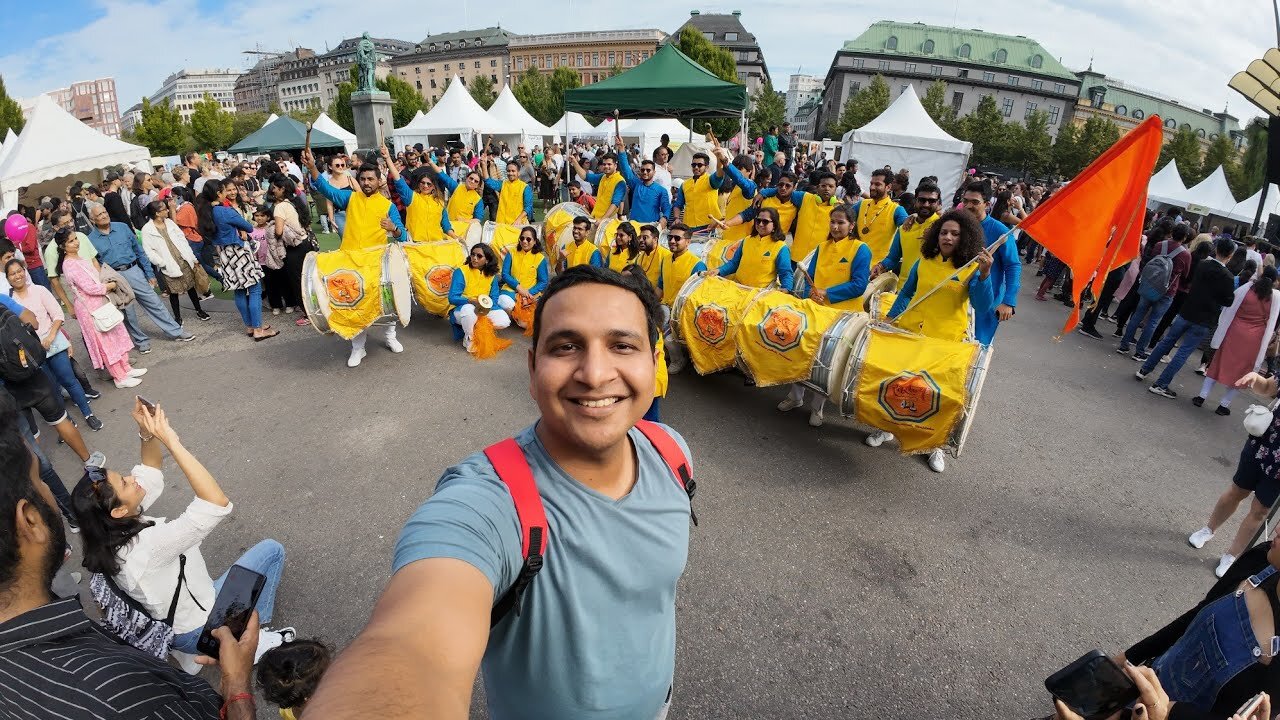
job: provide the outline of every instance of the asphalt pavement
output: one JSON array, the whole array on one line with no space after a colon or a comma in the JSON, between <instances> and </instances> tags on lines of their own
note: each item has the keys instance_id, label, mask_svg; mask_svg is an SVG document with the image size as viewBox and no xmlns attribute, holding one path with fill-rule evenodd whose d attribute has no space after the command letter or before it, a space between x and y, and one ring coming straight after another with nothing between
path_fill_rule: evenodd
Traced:
<instances>
[{"instance_id":1,"label":"asphalt pavement","mask_svg":"<svg viewBox=\"0 0 1280 720\"><path fill-rule=\"evenodd\" d=\"M1200 380L1188 366L1173 385L1179 399L1158 398L1132 377L1138 364L1113 352L1115 345L1074 334L1053 341L1068 311L1059 303L1034 302L1032 269L1026 269L1018 316L1000 329L976 421L963 456L935 475L921 458L863 445L864 432L828 409L826 426L812 430L801 410L783 416L774 409L784 390L747 388L736 373L699 377L690 370L673 377L662 418L683 433L694 453L698 518L678 599L678 656L673 718L1031 718L1051 712L1042 679L1091 649L1120 650L1190 608L1213 582L1212 570L1235 524L1199 552L1186 543L1231 475L1245 434L1240 424L1245 395L1230 418L1190 405ZM154 342L155 352L137 360L150 371L136 391L165 408L183 441L215 473L236 510L202 547L211 568L223 568L261 538L279 539L289 552L274 622L343 647L358 633L389 574L391 551L403 522L430 493L443 468L532 422L537 414L527 389L526 339L509 331L516 344L493 361L475 361L451 340L446 323L419 311L398 335L407 350L396 356L371 337L368 356L357 370L344 366L349 344L275 316L281 336L258 344L243 336L232 303L214 300L215 320L202 324L187 312L195 343ZM107 427L86 437L121 472L137 461L136 427L127 414L134 394L101 381L104 396L94 404ZM191 491L169 460L165 494L151 512L173 517L190 501ZM74 456L54 448L55 463L70 485L78 475Z\"/></svg>"}]
</instances>

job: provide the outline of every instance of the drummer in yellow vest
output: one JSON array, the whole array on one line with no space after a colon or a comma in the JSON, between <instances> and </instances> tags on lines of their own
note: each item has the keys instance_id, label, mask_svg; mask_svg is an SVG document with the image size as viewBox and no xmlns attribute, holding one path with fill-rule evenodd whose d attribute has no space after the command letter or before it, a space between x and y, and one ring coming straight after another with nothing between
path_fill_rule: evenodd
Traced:
<instances>
[{"instance_id":1,"label":"drummer in yellow vest","mask_svg":"<svg viewBox=\"0 0 1280 720\"><path fill-rule=\"evenodd\" d=\"M664 264L657 286L661 297L663 314L663 326L666 339L666 346L669 350L669 372L678 373L687 363L682 348L675 340L671 330L671 307L684 284L693 274L705 272L707 268L704 262L689 250L692 233L689 227L681 223L673 223L668 229L667 241L670 255Z\"/></svg>"},{"instance_id":2,"label":"drummer in yellow vest","mask_svg":"<svg viewBox=\"0 0 1280 720\"><path fill-rule=\"evenodd\" d=\"M625 180L617 167L617 156L612 153L606 153L600 156L598 166L601 172L588 172L579 162L577 153L571 153L570 159L577 177L590 183L596 190L595 196L596 202L591 217L597 221L614 218L620 214L627 192L627 186Z\"/></svg>"},{"instance_id":3,"label":"drummer in yellow vest","mask_svg":"<svg viewBox=\"0 0 1280 720\"><path fill-rule=\"evenodd\" d=\"M456 240L458 239L447 213L443 195L428 171L423 167L410 172L415 179L412 189L400 176L393 163L389 172L390 179L406 206L405 217L405 224L412 241L421 243L439 241L447 238Z\"/></svg>"},{"instance_id":4,"label":"drummer in yellow vest","mask_svg":"<svg viewBox=\"0 0 1280 720\"><path fill-rule=\"evenodd\" d=\"M951 340L963 340L969 329L968 309L971 304L976 314L993 313L996 305L991 277L992 254L985 248L985 232L972 213L962 209L945 212L925 233L920 258L911 269L888 315L898 327L930 337ZM865 443L875 448L894 437L891 432L877 431L866 437ZM936 472L944 472L945 458L940 448L932 452L928 459L929 467ZM907 310L917 293L923 297L919 304ZM941 284L941 288L926 297L922 295ZM948 279L959 268L959 275Z\"/></svg>"},{"instance_id":5,"label":"drummer in yellow vest","mask_svg":"<svg viewBox=\"0 0 1280 720\"><path fill-rule=\"evenodd\" d=\"M334 188L321 175L309 150L303 150L302 159L311 176L312 186L329 200L337 210L346 210L347 217L340 246L342 250L358 250L372 248L387 244L389 235L397 242L405 241L408 235L395 205L381 192L383 184L378 172L378 165L372 161L362 164L356 175L359 192L346 188ZM357 367L366 354L367 331L362 331L351 340L351 352L347 363L348 367ZM395 323L386 325L385 341L392 353L402 353L404 348L396 337ZM394 164L388 162L389 167L394 171Z\"/></svg>"},{"instance_id":6,"label":"drummer in yellow vest","mask_svg":"<svg viewBox=\"0 0 1280 720\"><path fill-rule=\"evenodd\" d=\"M498 203L495 220L498 224L513 225L524 225L530 223L533 217L533 188L519 178L520 166L517 161L508 161L506 165L506 179L502 181L492 177L486 177L485 183L498 194ZM486 175L490 172L488 158L483 156L479 165L483 169L482 173Z\"/></svg>"},{"instance_id":7,"label":"drummer in yellow vest","mask_svg":"<svg viewBox=\"0 0 1280 720\"><path fill-rule=\"evenodd\" d=\"M572 225L572 234L573 242L568 245L562 253L562 262L564 269L580 265L589 265L599 267L605 267L603 256L595 244L589 240L591 225L590 219L578 216L574 218Z\"/></svg>"},{"instance_id":8,"label":"drummer in yellow vest","mask_svg":"<svg viewBox=\"0 0 1280 720\"><path fill-rule=\"evenodd\" d=\"M797 215L797 206L791 202L790 195L794 190L796 183L795 176L789 172L784 172L779 177L776 188L761 190L758 207L768 207L777 209L783 230L787 233L794 233L794 226ZM729 228L744 224L749 226L754 219L757 206L753 205L724 222L724 227ZM793 258L803 259L793 254Z\"/></svg>"},{"instance_id":9,"label":"drummer in yellow vest","mask_svg":"<svg viewBox=\"0 0 1280 720\"><path fill-rule=\"evenodd\" d=\"M760 208L754 221L752 234L746 237L733 257L718 268L707 271L709 276L733 276L736 281L747 286L763 288L777 281L782 290L789 292L793 289L793 273L791 256L779 223L777 211L769 208Z\"/></svg>"},{"instance_id":10,"label":"drummer in yellow vest","mask_svg":"<svg viewBox=\"0 0 1280 720\"><path fill-rule=\"evenodd\" d=\"M705 152L695 152L692 157L690 167L691 177L683 182L675 191L675 197L673 201L673 212L675 219L690 228L690 233L699 233L722 218L718 200L721 178L712 173L706 173L710 163L710 158Z\"/></svg>"},{"instance_id":11,"label":"drummer in yellow vest","mask_svg":"<svg viewBox=\"0 0 1280 720\"><path fill-rule=\"evenodd\" d=\"M501 308L509 313L516 305L517 299L532 304L546 287L549 281L549 266L542 244L538 238L536 228L526 225L521 231L515 248L504 257L501 270L502 287L498 303Z\"/></svg>"},{"instance_id":12,"label":"drummer in yellow vest","mask_svg":"<svg viewBox=\"0 0 1280 720\"><path fill-rule=\"evenodd\" d=\"M827 237L829 230L829 217L832 209L840 203L835 196L837 182L834 174L822 170L816 176L815 193L798 190L790 191L782 189L780 182L779 188L770 188L760 192L766 203L770 197L779 197L785 202L789 193L791 202L797 210L794 233L791 248L791 255L797 262L801 262Z\"/></svg>"},{"instance_id":13,"label":"drummer in yellow vest","mask_svg":"<svg viewBox=\"0 0 1280 720\"><path fill-rule=\"evenodd\" d=\"M889 271L902 275L904 267L908 272L920 258L920 250L925 232L937 221L941 200L941 192L937 185L930 183L922 183L915 191L914 213L897 229L887 255L871 268L871 279L875 278L885 271Z\"/></svg>"},{"instance_id":14,"label":"drummer in yellow vest","mask_svg":"<svg viewBox=\"0 0 1280 720\"><path fill-rule=\"evenodd\" d=\"M449 175L446 170L429 159L429 163L436 174L437 180L449 195L446 211L452 225L461 228L473 219L482 223L485 219L485 212L481 192L484 180L478 171L471 170L465 176L462 184ZM464 234L460 228L458 235Z\"/></svg>"},{"instance_id":15,"label":"drummer in yellow vest","mask_svg":"<svg viewBox=\"0 0 1280 720\"><path fill-rule=\"evenodd\" d=\"M488 296L492 304L487 314L495 329L502 329L510 326L510 319L505 310L499 306L499 286L501 275L496 254L488 244L480 243L473 247L462 265L454 269L448 296L450 305L449 317L452 322L461 328L464 347L468 352L472 352L472 336L478 317L477 308L479 296Z\"/></svg>"},{"instance_id":16,"label":"drummer in yellow vest","mask_svg":"<svg viewBox=\"0 0 1280 720\"><path fill-rule=\"evenodd\" d=\"M723 190L725 175L733 182L729 191L725 209L724 217L733 218L752 207L758 189L754 181L755 164L751 156L744 154L731 158L729 152L721 148L716 148L716 154L720 163L715 175L720 179L719 187ZM735 242L749 235L752 229L752 225L742 225L728 226L724 220L718 220L714 223L723 230L722 237L726 244ZM789 225L780 225L781 232L786 235Z\"/></svg>"},{"instance_id":17,"label":"drummer in yellow vest","mask_svg":"<svg viewBox=\"0 0 1280 720\"><path fill-rule=\"evenodd\" d=\"M871 253L866 244L850 236L852 228L852 214L845 206L834 207L830 215L828 236L816 249L805 271L811 279L808 290L800 295L817 303L839 309L855 312L862 311L860 299L869 281ZM826 398L798 383L791 385L790 395L777 406L779 411L786 412L802 406L807 398L810 402L811 409L809 425L816 428L823 424L823 414Z\"/></svg>"},{"instance_id":18,"label":"drummer in yellow vest","mask_svg":"<svg viewBox=\"0 0 1280 720\"><path fill-rule=\"evenodd\" d=\"M646 224L641 226L639 236L640 256L637 262L644 270L649 281L655 288L660 287L663 268L671 260L671 251L666 247L661 246L659 242L661 233L659 227L653 224Z\"/></svg>"},{"instance_id":19,"label":"drummer in yellow vest","mask_svg":"<svg viewBox=\"0 0 1280 720\"><path fill-rule=\"evenodd\" d=\"M608 253L605 262L608 268L620 273L626 266L639 261L640 253L640 246L636 229L630 222L620 222L617 228L612 246L606 249Z\"/></svg>"},{"instance_id":20,"label":"drummer in yellow vest","mask_svg":"<svg viewBox=\"0 0 1280 720\"><path fill-rule=\"evenodd\" d=\"M884 169L873 170L867 192L869 197L852 204L854 216L854 236L871 246L873 261L878 262L887 256L896 230L907 219L908 213L889 197L888 187L893 178L893 173Z\"/></svg>"}]
</instances>

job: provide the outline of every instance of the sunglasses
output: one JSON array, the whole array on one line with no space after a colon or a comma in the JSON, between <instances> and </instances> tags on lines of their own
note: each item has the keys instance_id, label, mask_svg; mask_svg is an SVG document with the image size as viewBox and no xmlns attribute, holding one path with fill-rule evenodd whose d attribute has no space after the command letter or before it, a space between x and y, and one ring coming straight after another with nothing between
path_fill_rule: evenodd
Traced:
<instances>
[{"instance_id":1,"label":"sunglasses","mask_svg":"<svg viewBox=\"0 0 1280 720\"><path fill-rule=\"evenodd\" d=\"M706 163L696 162L695 163L691 163L691 167L706 167Z\"/></svg>"},{"instance_id":2,"label":"sunglasses","mask_svg":"<svg viewBox=\"0 0 1280 720\"><path fill-rule=\"evenodd\" d=\"M772 225L773 223L772 219L763 218L759 218L754 221L756 225L757 224L763 224Z\"/></svg>"}]
</instances>

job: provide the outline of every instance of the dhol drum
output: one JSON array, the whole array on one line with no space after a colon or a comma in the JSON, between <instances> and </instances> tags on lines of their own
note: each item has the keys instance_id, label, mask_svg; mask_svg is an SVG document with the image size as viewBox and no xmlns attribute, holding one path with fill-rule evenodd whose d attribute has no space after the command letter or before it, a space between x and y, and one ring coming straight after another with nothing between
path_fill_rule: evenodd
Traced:
<instances>
[{"instance_id":1,"label":"dhol drum","mask_svg":"<svg viewBox=\"0 0 1280 720\"><path fill-rule=\"evenodd\" d=\"M807 380L802 381L804 385L829 397L838 398L841 391L845 372L848 366L848 358L870 324L870 317L864 313L844 312L823 334Z\"/></svg>"},{"instance_id":2,"label":"dhol drum","mask_svg":"<svg viewBox=\"0 0 1280 720\"><path fill-rule=\"evenodd\" d=\"M483 229L482 242L489 245L495 251L500 263L518 242L520 231L526 226L500 224L490 221L485 221ZM541 236L540 227L534 223L535 230L539 230L539 236Z\"/></svg>"},{"instance_id":3,"label":"dhol drum","mask_svg":"<svg viewBox=\"0 0 1280 720\"><path fill-rule=\"evenodd\" d=\"M898 438L902 451L907 454L927 453L940 448L957 458L961 453L972 424L990 360L990 349L973 342L942 340L923 336L885 325L873 324L858 342L848 360L842 384L841 413L864 425L892 433Z\"/></svg>"},{"instance_id":4,"label":"dhol drum","mask_svg":"<svg viewBox=\"0 0 1280 720\"><path fill-rule=\"evenodd\" d=\"M872 299L876 294L883 293L892 295L897 288L898 284L898 278L896 274L890 271L886 271L869 281L866 289L860 298L865 312L872 312Z\"/></svg>"},{"instance_id":5,"label":"dhol drum","mask_svg":"<svg viewBox=\"0 0 1280 720\"><path fill-rule=\"evenodd\" d=\"M744 312L754 296L762 291L721 278L698 274L687 279L674 301L672 308L672 328L677 339L684 344L697 371L703 375L726 369L733 365L736 357L736 338Z\"/></svg>"},{"instance_id":6,"label":"dhol drum","mask_svg":"<svg viewBox=\"0 0 1280 720\"><path fill-rule=\"evenodd\" d=\"M548 210L545 216L543 224L543 235L544 247L549 247L552 243L560 238L562 232L567 228L571 228L573 219L577 217L590 217L590 213L581 205L572 202L558 203Z\"/></svg>"},{"instance_id":7,"label":"dhol drum","mask_svg":"<svg viewBox=\"0 0 1280 720\"><path fill-rule=\"evenodd\" d=\"M483 241L485 222L473 219L468 224L465 233L460 233L464 240L465 248L468 253L477 244Z\"/></svg>"},{"instance_id":8,"label":"dhol drum","mask_svg":"<svg viewBox=\"0 0 1280 720\"><path fill-rule=\"evenodd\" d=\"M729 240L717 235L706 247L704 261L709 269L716 269L727 263L737 253L741 246L743 240Z\"/></svg>"},{"instance_id":9,"label":"dhol drum","mask_svg":"<svg viewBox=\"0 0 1280 720\"><path fill-rule=\"evenodd\" d=\"M595 234L593 239L597 247L604 253L611 251L614 241L618 226L625 222L629 222L635 230L638 238L640 229L642 224L635 221L625 221L614 218L609 220L603 220L598 223Z\"/></svg>"},{"instance_id":10,"label":"dhol drum","mask_svg":"<svg viewBox=\"0 0 1280 720\"><path fill-rule=\"evenodd\" d=\"M429 243L406 243L402 245L407 258L413 294L417 304L433 315L447 317L449 305L448 297L453 275L453 270L464 262L467 253L458 242L449 240Z\"/></svg>"},{"instance_id":11,"label":"dhol drum","mask_svg":"<svg viewBox=\"0 0 1280 720\"><path fill-rule=\"evenodd\" d=\"M758 386L763 387L810 380L826 334L839 322L841 332L850 327L849 322L842 322L849 313L824 306L809 300L800 299L780 290L764 290L755 294L743 315L737 338L738 359L744 368L754 379ZM821 392L829 392L826 383L831 373L821 373ZM838 334L831 344L831 353L835 353L840 345ZM866 326L865 315L861 322L853 323L859 329Z\"/></svg>"},{"instance_id":12,"label":"dhol drum","mask_svg":"<svg viewBox=\"0 0 1280 720\"><path fill-rule=\"evenodd\" d=\"M303 294L304 308L315 329L322 334L334 333L348 340L374 324L409 323L412 308L408 264L405 252L397 242L387 246L355 251L310 252L305 258L303 272Z\"/></svg>"},{"instance_id":13,"label":"dhol drum","mask_svg":"<svg viewBox=\"0 0 1280 720\"><path fill-rule=\"evenodd\" d=\"M871 296L867 302L867 310L873 322L888 323L888 314L897 298L897 294L893 292L878 292Z\"/></svg>"},{"instance_id":14,"label":"dhol drum","mask_svg":"<svg viewBox=\"0 0 1280 720\"><path fill-rule=\"evenodd\" d=\"M706 261L707 253L711 244L720 237L720 232L718 229L704 230L691 233L691 240L689 251L701 260Z\"/></svg>"}]
</instances>

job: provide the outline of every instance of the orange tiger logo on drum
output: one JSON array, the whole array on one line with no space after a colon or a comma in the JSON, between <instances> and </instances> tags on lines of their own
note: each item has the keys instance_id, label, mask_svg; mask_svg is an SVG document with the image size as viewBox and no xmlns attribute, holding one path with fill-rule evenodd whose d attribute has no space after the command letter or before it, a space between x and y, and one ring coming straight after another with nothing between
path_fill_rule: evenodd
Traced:
<instances>
[{"instance_id":1,"label":"orange tiger logo on drum","mask_svg":"<svg viewBox=\"0 0 1280 720\"><path fill-rule=\"evenodd\" d=\"M898 374L881 383L878 396L879 405L892 419L902 422L920 423L934 416L939 411L941 390L936 382L926 370L918 373L906 371Z\"/></svg>"},{"instance_id":2,"label":"orange tiger logo on drum","mask_svg":"<svg viewBox=\"0 0 1280 720\"><path fill-rule=\"evenodd\" d=\"M757 329L761 339L767 346L780 352L786 352L795 348L799 345L802 337L807 328L808 320L806 315L797 311L791 305L783 305L771 309L757 325Z\"/></svg>"},{"instance_id":3,"label":"orange tiger logo on drum","mask_svg":"<svg viewBox=\"0 0 1280 720\"><path fill-rule=\"evenodd\" d=\"M726 338L728 329L728 314L726 308L717 304L706 304L697 309L695 317L695 327L699 336L709 344L718 344Z\"/></svg>"},{"instance_id":4,"label":"orange tiger logo on drum","mask_svg":"<svg viewBox=\"0 0 1280 720\"><path fill-rule=\"evenodd\" d=\"M427 287L434 294L442 297L447 296L451 285L453 274L453 268L448 265L436 265L427 270L424 276Z\"/></svg>"},{"instance_id":5,"label":"orange tiger logo on drum","mask_svg":"<svg viewBox=\"0 0 1280 720\"><path fill-rule=\"evenodd\" d=\"M336 307L352 308L359 303L365 295L363 278L357 271L349 269L340 269L325 277L324 280L330 304Z\"/></svg>"},{"instance_id":6,"label":"orange tiger logo on drum","mask_svg":"<svg viewBox=\"0 0 1280 720\"><path fill-rule=\"evenodd\" d=\"M742 246L742 241L740 240L723 248L720 254L720 259L722 263L726 263L730 261Z\"/></svg>"}]
</instances>

